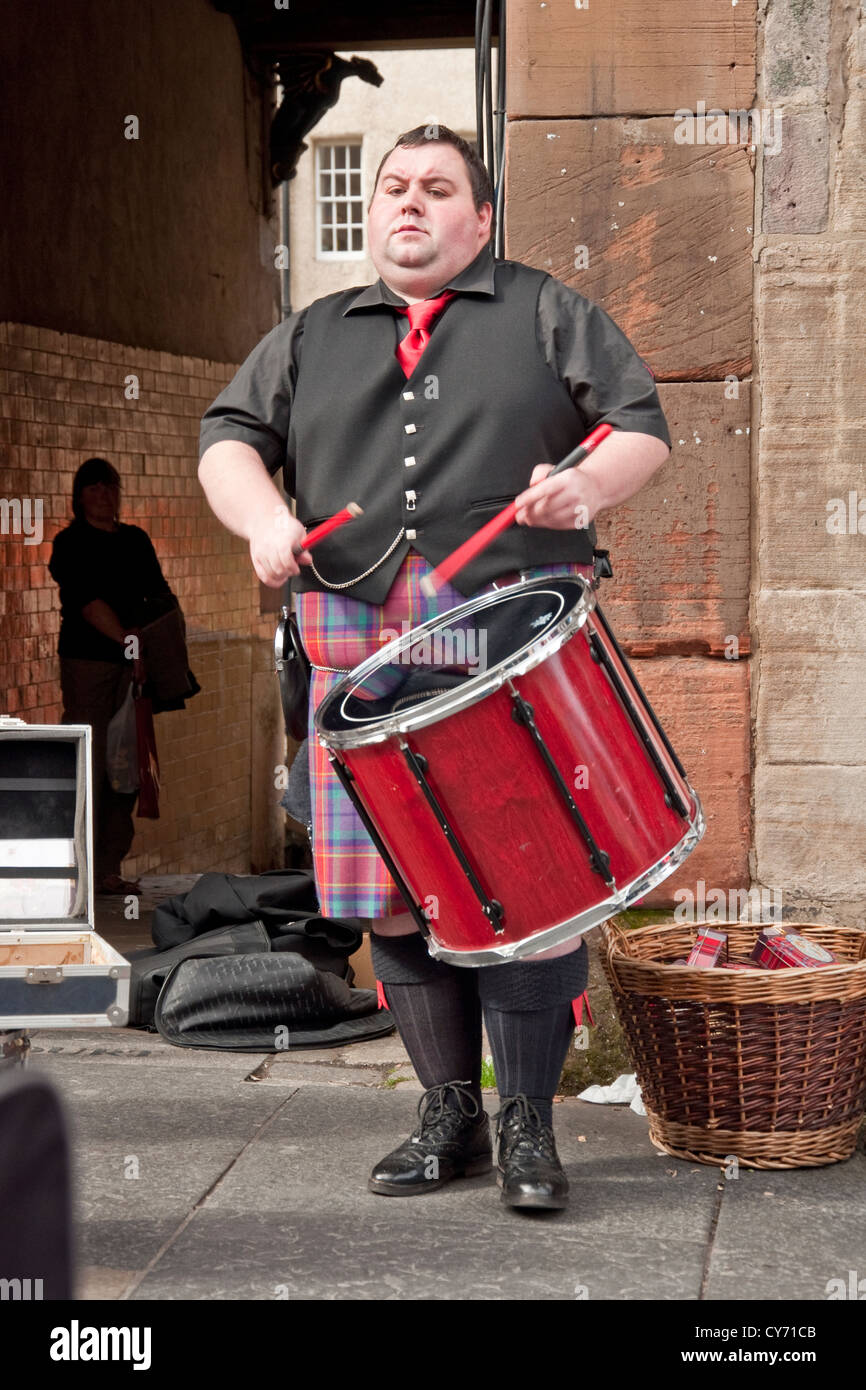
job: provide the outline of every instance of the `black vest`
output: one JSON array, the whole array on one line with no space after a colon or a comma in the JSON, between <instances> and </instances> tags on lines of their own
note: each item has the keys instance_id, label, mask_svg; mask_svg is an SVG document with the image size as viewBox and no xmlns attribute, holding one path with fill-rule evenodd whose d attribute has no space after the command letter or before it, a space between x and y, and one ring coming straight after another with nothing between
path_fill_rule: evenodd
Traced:
<instances>
[{"instance_id":1,"label":"black vest","mask_svg":"<svg viewBox=\"0 0 866 1390\"><path fill-rule=\"evenodd\" d=\"M309 527L354 499L364 508L364 515L328 537L311 555L317 569L331 586L375 569L345 590L352 598L382 604L410 546L435 566L527 486L535 464L560 460L589 430L567 390L547 365L537 338L536 307L545 274L515 262L495 263L495 296L462 293L446 307L412 376L407 380L395 356L395 309L379 304L344 312L359 293L354 289L316 300L306 313L287 453L295 462L294 492L299 519ZM557 562L591 562L595 530L553 530L513 525L454 579L455 588L468 596L506 572ZM297 590L328 588L303 566ZM381 564L376 565L403 529L407 532Z\"/></svg>"}]
</instances>

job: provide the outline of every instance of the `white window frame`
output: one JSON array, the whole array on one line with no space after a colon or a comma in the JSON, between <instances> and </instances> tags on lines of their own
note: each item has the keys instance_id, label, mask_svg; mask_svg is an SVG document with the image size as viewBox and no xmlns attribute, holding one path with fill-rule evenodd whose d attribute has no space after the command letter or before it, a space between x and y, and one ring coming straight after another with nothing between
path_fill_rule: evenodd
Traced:
<instances>
[{"instance_id":1,"label":"white window frame","mask_svg":"<svg viewBox=\"0 0 866 1390\"><path fill-rule=\"evenodd\" d=\"M364 180L362 139L349 137L341 140L331 139L315 143L315 218L316 260L321 261L356 261L366 259L367 254L364 221ZM323 249L324 213L326 207L333 207L341 203L359 205L360 221L351 221L351 210L345 228L352 230L359 228L361 235L361 248L354 250L333 250L327 251ZM351 171L359 173L360 195L337 195L331 190L330 196L323 196L321 190L321 173L328 170L345 171L348 177ZM344 155L342 164L335 164L335 152L358 150L358 170L350 169L348 154ZM329 161L325 171L322 166L322 155L327 150ZM336 231L338 224L334 221L333 226Z\"/></svg>"}]
</instances>

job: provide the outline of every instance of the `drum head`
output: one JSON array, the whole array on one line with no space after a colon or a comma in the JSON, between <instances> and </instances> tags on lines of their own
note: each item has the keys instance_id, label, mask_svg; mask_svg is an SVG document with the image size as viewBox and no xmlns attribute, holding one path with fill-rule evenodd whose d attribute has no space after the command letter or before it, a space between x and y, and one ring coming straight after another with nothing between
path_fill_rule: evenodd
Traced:
<instances>
[{"instance_id":1,"label":"drum head","mask_svg":"<svg viewBox=\"0 0 866 1390\"><path fill-rule=\"evenodd\" d=\"M590 584L579 575L519 583L472 600L404 633L354 670L322 702L315 715L316 730L324 743L336 747L356 747L427 725L485 697L508 680L545 660L576 632L596 603Z\"/></svg>"}]
</instances>

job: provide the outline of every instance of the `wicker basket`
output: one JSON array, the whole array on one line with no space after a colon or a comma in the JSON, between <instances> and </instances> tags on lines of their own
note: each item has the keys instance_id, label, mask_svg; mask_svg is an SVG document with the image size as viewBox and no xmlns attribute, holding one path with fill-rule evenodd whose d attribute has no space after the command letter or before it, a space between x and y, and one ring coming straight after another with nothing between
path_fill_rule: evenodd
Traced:
<instances>
[{"instance_id":1,"label":"wicker basket","mask_svg":"<svg viewBox=\"0 0 866 1390\"><path fill-rule=\"evenodd\" d=\"M847 1159L853 1152L866 1105L866 931L798 924L792 928L834 952L839 964L817 968L791 968L751 973L660 964L688 955L697 933L694 925L665 924L624 931L615 918L602 927L602 960L630 1049L656 1147L681 1158L717 1165L733 1155L746 1167L785 1168L817 1166ZM715 924L728 933L731 957L747 960L761 927L755 924Z\"/></svg>"}]
</instances>

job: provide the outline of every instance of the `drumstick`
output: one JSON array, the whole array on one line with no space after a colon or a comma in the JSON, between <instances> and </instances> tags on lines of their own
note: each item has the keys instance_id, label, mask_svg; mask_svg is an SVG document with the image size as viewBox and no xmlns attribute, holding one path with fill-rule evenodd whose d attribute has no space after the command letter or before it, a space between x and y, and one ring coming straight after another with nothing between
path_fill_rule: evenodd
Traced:
<instances>
[{"instance_id":1,"label":"drumstick","mask_svg":"<svg viewBox=\"0 0 866 1390\"><path fill-rule=\"evenodd\" d=\"M514 522L517 510L516 502L512 502L441 562L419 585L427 598L433 597L442 586L486 548L497 536ZM598 426L573 450L554 467L548 477L561 473L581 462L612 432L613 427L606 423Z\"/></svg>"},{"instance_id":2,"label":"drumstick","mask_svg":"<svg viewBox=\"0 0 866 1390\"><path fill-rule=\"evenodd\" d=\"M303 551L311 549L334 530L363 514L363 509L356 502L350 502L344 509L326 520L309 532L304 540L300 545L293 547L293 553L297 555Z\"/></svg>"}]
</instances>

